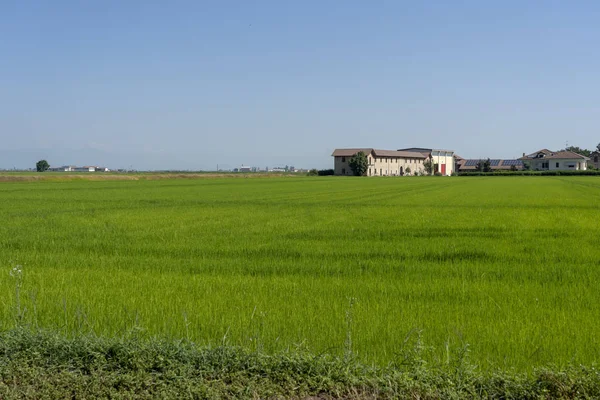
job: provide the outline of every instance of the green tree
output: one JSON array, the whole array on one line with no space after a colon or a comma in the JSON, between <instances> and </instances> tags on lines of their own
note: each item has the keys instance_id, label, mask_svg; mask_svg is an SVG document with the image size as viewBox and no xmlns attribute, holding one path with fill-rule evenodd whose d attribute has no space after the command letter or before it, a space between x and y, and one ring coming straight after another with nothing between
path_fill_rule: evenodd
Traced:
<instances>
[{"instance_id":1,"label":"green tree","mask_svg":"<svg viewBox=\"0 0 600 400\"><path fill-rule=\"evenodd\" d=\"M45 160L41 160L36 163L36 170L39 172L43 172L49 169L49 163Z\"/></svg>"},{"instance_id":2,"label":"green tree","mask_svg":"<svg viewBox=\"0 0 600 400\"><path fill-rule=\"evenodd\" d=\"M349 161L348 165L352 171L355 176L361 176L365 175L368 168L368 159L365 153L361 151L353 155Z\"/></svg>"},{"instance_id":3,"label":"green tree","mask_svg":"<svg viewBox=\"0 0 600 400\"><path fill-rule=\"evenodd\" d=\"M431 160L430 159L426 159L423 164L424 170L427 175L432 175L432 174L434 171L434 166Z\"/></svg>"},{"instance_id":4,"label":"green tree","mask_svg":"<svg viewBox=\"0 0 600 400\"><path fill-rule=\"evenodd\" d=\"M483 162L483 172L490 172L492 171L491 166L491 162L489 158Z\"/></svg>"},{"instance_id":5,"label":"green tree","mask_svg":"<svg viewBox=\"0 0 600 400\"><path fill-rule=\"evenodd\" d=\"M406 170L405 171L407 175L410 175L411 171L411 168L410 167L406 167Z\"/></svg>"},{"instance_id":6,"label":"green tree","mask_svg":"<svg viewBox=\"0 0 600 400\"><path fill-rule=\"evenodd\" d=\"M583 156L589 157L592 151L587 149L580 148L577 146L569 146L562 150L574 152L578 154L585 155Z\"/></svg>"},{"instance_id":7,"label":"green tree","mask_svg":"<svg viewBox=\"0 0 600 400\"><path fill-rule=\"evenodd\" d=\"M491 172L491 162L489 158L486 160L479 160L479 161L476 165L476 166L475 170L481 172Z\"/></svg>"},{"instance_id":8,"label":"green tree","mask_svg":"<svg viewBox=\"0 0 600 400\"><path fill-rule=\"evenodd\" d=\"M600 143L598 143L596 147L596 151L600 152Z\"/></svg>"}]
</instances>

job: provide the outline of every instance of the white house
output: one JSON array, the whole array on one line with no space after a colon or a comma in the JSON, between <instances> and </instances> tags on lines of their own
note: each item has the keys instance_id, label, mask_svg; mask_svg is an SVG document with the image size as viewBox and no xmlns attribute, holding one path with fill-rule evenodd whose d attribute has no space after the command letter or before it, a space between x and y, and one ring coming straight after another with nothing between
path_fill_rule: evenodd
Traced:
<instances>
[{"instance_id":1,"label":"white house","mask_svg":"<svg viewBox=\"0 0 600 400\"><path fill-rule=\"evenodd\" d=\"M96 171L96 167L90 166L86 166L82 167L76 167L71 171L78 172L94 172Z\"/></svg>"},{"instance_id":2,"label":"white house","mask_svg":"<svg viewBox=\"0 0 600 400\"><path fill-rule=\"evenodd\" d=\"M74 171L72 170L76 167L72 166L62 166L58 167L51 167L48 169L49 171L62 172L67 172Z\"/></svg>"},{"instance_id":3,"label":"white house","mask_svg":"<svg viewBox=\"0 0 600 400\"><path fill-rule=\"evenodd\" d=\"M543 149L528 155L523 154L523 155L520 159L529 169L542 171L547 170L587 170L587 162L591 160L587 157L571 151L562 151L554 152L547 149Z\"/></svg>"}]
</instances>

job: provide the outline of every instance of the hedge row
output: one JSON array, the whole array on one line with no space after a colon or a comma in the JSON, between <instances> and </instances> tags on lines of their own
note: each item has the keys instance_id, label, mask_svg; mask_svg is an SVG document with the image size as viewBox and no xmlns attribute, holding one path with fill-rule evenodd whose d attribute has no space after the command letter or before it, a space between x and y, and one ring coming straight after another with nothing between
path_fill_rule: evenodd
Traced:
<instances>
[{"instance_id":1,"label":"hedge row","mask_svg":"<svg viewBox=\"0 0 600 400\"><path fill-rule=\"evenodd\" d=\"M479 171L475 172L462 172L458 173L458 176L600 176L600 171L596 170L592 170L580 171L557 170L555 171L504 171L482 172Z\"/></svg>"},{"instance_id":2,"label":"hedge row","mask_svg":"<svg viewBox=\"0 0 600 400\"><path fill-rule=\"evenodd\" d=\"M366 366L350 356L341 358L314 354L296 349L274 355L252 352L236 347L198 347L189 342L133 338L104 338L85 336L69 338L53 333L18 329L0 333L0 399L79 398L193 398L254 399L258 398L333 399L404 399L559 399L600 398L600 372L592 366L551 367L537 370L529 374L506 371L482 372L460 357L440 365L429 364L420 359L417 353L384 367Z\"/></svg>"}]
</instances>

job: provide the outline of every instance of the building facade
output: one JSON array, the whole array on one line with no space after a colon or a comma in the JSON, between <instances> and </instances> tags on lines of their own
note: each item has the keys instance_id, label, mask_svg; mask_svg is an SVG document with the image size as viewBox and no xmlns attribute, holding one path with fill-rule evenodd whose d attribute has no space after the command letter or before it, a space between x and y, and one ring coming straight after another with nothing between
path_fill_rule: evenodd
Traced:
<instances>
[{"instance_id":1,"label":"building facade","mask_svg":"<svg viewBox=\"0 0 600 400\"><path fill-rule=\"evenodd\" d=\"M399 149L399 151L419 152L424 155L431 160L434 170L433 172L448 176L453 174L456 170L455 156L454 151L450 150L437 149L421 148L414 147L414 148Z\"/></svg>"},{"instance_id":2,"label":"building facade","mask_svg":"<svg viewBox=\"0 0 600 400\"><path fill-rule=\"evenodd\" d=\"M587 170L587 163L591 159L580 154L569 151L562 151L554 152L547 149L543 149L528 155L523 154L523 155L520 159L523 163L526 169L541 171L548 170Z\"/></svg>"},{"instance_id":3,"label":"building facade","mask_svg":"<svg viewBox=\"0 0 600 400\"><path fill-rule=\"evenodd\" d=\"M349 165L350 158L361 151L367 156L368 166L365 176L399 176L421 174L425 173L424 164L428 157L420 152L415 152L391 150L379 150L371 148L354 148L350 149L337 149L331 154L334 158L334 175L349 176L354 175Z\"/></svg>"}]
</instances>

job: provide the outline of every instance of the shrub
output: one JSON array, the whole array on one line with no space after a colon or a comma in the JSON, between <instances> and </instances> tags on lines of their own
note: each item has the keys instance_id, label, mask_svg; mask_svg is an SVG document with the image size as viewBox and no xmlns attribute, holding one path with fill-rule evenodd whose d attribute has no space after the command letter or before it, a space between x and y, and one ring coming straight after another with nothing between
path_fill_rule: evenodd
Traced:
<instances>
[{"instance_id":1,"label":"shrub","mask_svg":"<svg viewBox=\"0 0 600 400\"><path fill-rule=\"evenodd\" d=\"M323 170L319 170L318 173L319 176L330 176L334 175L334 169L325 169Z\"/></svg>"},{"instance_id":2,"label":"shrub","mask_svg":"<svg viewBox=\"0 0 600 400\"><path fill-rule=\"evenodd\" d=\"M462 176L600 176L600 171L586 170L587 171L575 170L571 171L567 170L545 171L536 171L524 170L522 171L505 171L483 172L461 172L457 175Z\"/></svg>"},{"instance_id":3,"label":"shrub","mask_svg":"<svg viewBox=\"0 0 600 400\"><path fill-rule=\"evenodd\" d=\"M317 169L312 169L306 174L309 176L318 176L319 174Z\"/></svg>"}]
</instances>

